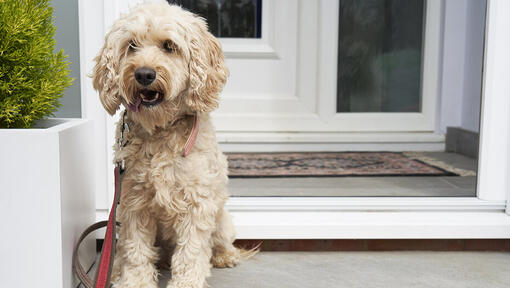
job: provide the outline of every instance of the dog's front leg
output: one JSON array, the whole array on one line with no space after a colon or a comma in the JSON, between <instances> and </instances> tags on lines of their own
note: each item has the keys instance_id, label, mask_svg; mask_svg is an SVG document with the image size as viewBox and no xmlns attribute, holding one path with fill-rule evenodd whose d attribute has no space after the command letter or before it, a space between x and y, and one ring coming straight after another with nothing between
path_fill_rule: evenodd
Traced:
<instances>
[{"instance_id":1,"label":"dog's front leg","mask_svg":"<svg viewBox=\"0 0 510 288\"><path fill-rule=\"evenodd\" d=\"M158 275L154 264L157 259L157 251L154 246L157 230L156 220L144 209L135 211L123 211L121 219L120 235L117 245L118 256L114 265L117 266L114 270L120 271L117 279L113 279L113 288L138 288L142 287L153 288L157 288L157 279Z\"/></svg>"},{"instance_id":2,"label":"dog's front leg","mask_svg":"<svg viewBox=\"0 0 510 288\"><path fill-rule=\"evenodd\" d=\"M212 232L214 225L214 213L207 215L206 209L196 207L183 215L179 215L178 220L174 225L177 236L176 246L171 261L171 280L166 288L202 288L206 287L206 279L210 274L211 265L210 261L212 250L210 242Z\"/></svg>"}]
</instances>

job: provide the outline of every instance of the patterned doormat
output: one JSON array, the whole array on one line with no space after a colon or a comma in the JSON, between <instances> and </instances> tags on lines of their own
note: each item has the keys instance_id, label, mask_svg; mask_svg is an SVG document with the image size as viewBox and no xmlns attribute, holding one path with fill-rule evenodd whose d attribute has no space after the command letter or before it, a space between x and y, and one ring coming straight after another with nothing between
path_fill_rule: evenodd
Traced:
<instances>
[{"instance_id":1,"label":"patterned doormat","mask_svg":"<svg viewBox=\"0 0 510 288\"><path fill-rule=\"evenodd\" d=\"M276 177L326 177L381 176L457 176L457 174L445 170L405 156L403 153L393 152L354 152L308 153L227 153L229 166L229 176L233 178Z\"/></svg>"}]
</instances>

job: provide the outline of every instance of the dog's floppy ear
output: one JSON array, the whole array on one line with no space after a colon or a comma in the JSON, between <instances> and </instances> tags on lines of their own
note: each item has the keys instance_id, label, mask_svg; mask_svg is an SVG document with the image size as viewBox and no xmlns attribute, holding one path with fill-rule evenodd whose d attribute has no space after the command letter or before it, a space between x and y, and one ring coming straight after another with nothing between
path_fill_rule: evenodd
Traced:
<instances>
[{"instance_id":1,"label":"dog's floppy ear","mask_svg":"<svg viewBox=\"0 0 510 288\"><path fill-rule=\"evenodd\" d=\"M200 112L209 112L217 108L219 100L219 95L225 85L229 72L225 64L222 50L219 41L207 30L207 26L202 18L196 17L189 44L190 55L189 70L190 75L189 78L190 92L186 99L186 103L193 111Z\"/></svg>"},{"instance_id":2,"label":"dog's floppy ear","mask_svg":"<svg viewBox=\"0 0 510 288\"><path fill-rule=\"evenodd\" d=\"M115 114L121 103L119 91L118 76L119 60L116 56L116 48L111 38L115 31L111 31L106 36L104 45L97 56L93 59L96 63L91 76L93 79L93 88L98 91L101 102L107 112L111 115Z\"/></svg>"}]
</instances>

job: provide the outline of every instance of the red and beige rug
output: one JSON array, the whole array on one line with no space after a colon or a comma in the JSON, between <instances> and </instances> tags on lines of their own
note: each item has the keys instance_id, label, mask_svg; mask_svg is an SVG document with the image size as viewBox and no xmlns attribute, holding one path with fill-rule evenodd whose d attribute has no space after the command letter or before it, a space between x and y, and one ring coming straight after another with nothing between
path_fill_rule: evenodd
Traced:
<instances>
[{"instance_id":1,"label":"red and beige rug","mask_svg":"<svg viewBox=\"0 0 510 288\"><path fill-rule=\"evenodd\" d=\"M402 153L394 152L308 152L301 153L227 153L229 166L229 176L233 178L264 177L320 177L363 176L458 176L456 174L409 157Z\"/></svg>"}]
</instances>

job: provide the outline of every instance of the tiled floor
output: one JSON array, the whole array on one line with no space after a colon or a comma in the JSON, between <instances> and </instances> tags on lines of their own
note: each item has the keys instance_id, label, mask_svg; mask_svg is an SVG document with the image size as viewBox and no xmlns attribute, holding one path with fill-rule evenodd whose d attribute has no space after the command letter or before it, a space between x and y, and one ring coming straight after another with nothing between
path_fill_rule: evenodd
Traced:
<instances>
[{"instance_id":1,"label":"tiled floor","mask_svg":"<svg viewBox=\"0 0 510 288\"><path fill-rule=\"evenodd\" d=\"M208 281L211 288L228 288L232 287L253 288L277 287L282 288L327 288L339 287L358 288L382 288L386 287L393 288L407 287L420 288L507 288L510 282L510 253L498 252L261 252L253 258L232 269L213 269L212 276ZM168 271L163 271L159 287L165 287L170 276Z\"/></svg>"},{"instance_id":2,"label":"tiled floor","mask_svg":"<svg viewBox=\"0 0 510 288\"><path fill-rule=\"evenodd\" d=\"M230 179L229 188L231 195L235 197L252 196L346 196L354 197L375 196L384 196L393 197L397 196L420 197L472 197L476 195L476 177L472 176L461 177L457 176L435 177L431 176L421 177L347 177L295 178L260 178ZM434 152L424 154L458 168L477 171L477 160L454 153Z\"/></svg>"}]
</instances>

